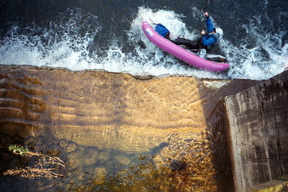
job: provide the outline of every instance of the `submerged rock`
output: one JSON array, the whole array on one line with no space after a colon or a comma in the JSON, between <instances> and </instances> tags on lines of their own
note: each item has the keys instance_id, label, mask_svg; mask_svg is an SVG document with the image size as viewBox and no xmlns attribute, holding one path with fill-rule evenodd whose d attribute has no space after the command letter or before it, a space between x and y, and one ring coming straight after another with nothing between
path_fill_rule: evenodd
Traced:
<instances>
[{"instance_id":1,"label":"submerged rock","mask_svg":"<svg viewBox=\"0 0 288 192\"><path fill-rule=\"evenodd\" d=\"M59 143L62 148L63 148L67 147L69 143L66 139L64 139L60 140L60 143ZM67 152L71 152L73 151L69 151Z\"/></svg>"},{"instance_id":2,"label":"submerged rock","mask_svg":"<svg viewBox=\"0 0 288 192\"><path fill-rule=\"evenodd\" d=\"M68 166L69 166L73 169L77 168L77 167L81 166L82 161L81 160L82 152L81 150L78 150L74 151L68 154L67 157L68 160L67 161Z\"/></svg>"},{"instance_id":3,"label":"submerged rock","mask_svg":"<svg viewBox=\"0 0 288 192\"><path fill-rule=\"evenodd\" d=\"M99 155L99 151L95 148L86 148L83 152L81 159L82 161L82 165L87 166L95 164L97 162Z\"/></svg>"},{"instance_id":4,"label":"submerged rock","mask_svg":"<svg viewBox=\"0 0 288 192\"><path fill-rule=\"evenodd\" d=\"M77 149L77 145L73 142L72 142L70 143L69 143L66 149L68 153L71 152L75 151ZM63 143L62 142L62 144L63 144Z\"/></svg>"},{"instance_id":5,"label":"submerged rock","mask_svg":"<svg viewBox=\"0 0 288 192\"><path fill-rule=\"evenodd\" d=\"M114 157L113 155L113 160L118 163L122 165L128 166L131 162L131 160L127 157L123 155L115 155Z\"/></svg>"},{"instance_id":6,"label":"submerged rock","mask_svg":"<svg viewBox=\"0 0 288 192\"><path fill-rule=\"evenodd\" d=\"M36 138L34 137L31 137L27 138L24 142L24 147L27 148L34 149L35 147L36 142Z\"/></svg>"},{"instance_id":7,"label":"submerged rock","mask_svg":"<svg viewBox=\"0 0 288 192\"><path fill-rule=\"evenodd\" d=\"M93 174L94 180L93 179L94 184L100 185L100 184L104 183L106 179L107 171L104 167L96 167L94 170Z\"/></svg>"},{"instance_id":8,"label":"submerged rock","mask_svg":"<svg viewBox=\"0 0 288 192\"><path fill-rule=\"evenodd\" d=\"M84 150L76 150L72 152L69 153L67 157L68 159L68 165L71 166L72 169L82 166L87 166L95 164L98 160L99 155L99 151L95 148L88 148Z\"/></svg>"},{"instance_id":9,"label":"submerged rock","mask_svg":"<svg viewBox=\"0 0 288 192\"><path fill-rule=\"evenodd\" d=\"M51 145L50 145L48 149L49 149L48 152L49 155L52 156L58 156L60 154L61 148L58 144L53 144Z\"/></svg>"},{"instance_id":10,"label":"submerged rock","mask_svg":"<svg viewBox=\"0 0 288 192\"><path fill-rule=\"evenodd\" d=\"M100 151L99 158L101 160L102 160L106 161L111 158L111 152L109 151L102 151L101 153Z\"/></svg>"}]
</instances>

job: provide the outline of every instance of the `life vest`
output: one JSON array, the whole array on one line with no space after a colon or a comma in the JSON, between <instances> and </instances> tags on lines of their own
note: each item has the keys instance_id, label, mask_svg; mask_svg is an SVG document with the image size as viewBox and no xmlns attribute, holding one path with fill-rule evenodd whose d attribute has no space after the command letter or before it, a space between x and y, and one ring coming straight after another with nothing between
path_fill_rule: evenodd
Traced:
<instances>
[{"instance_id":1,"label":"life vest","mask_svg":"<svg viewBox=\"0 0 288 192\"><path fill-rule=\"evenodd\" d=\"M165 27L165 26L161 24L157 24L155 28L156 32L159 34L164 37L169 33L171 32Z\"/></svg>"},{"instance_id":2,"label":"life vest","mask_svg":"<svg viewBox=\"0 0 288 192\"><path fill-rule=\"evenodd\" d=\"M214 38L215 42L215 43L207 45L206 44L207 49L211 49L218 41L218 37L213 33L209 33L205 35L206 37L210 38L210 37Z\"/></svg>"}]
</instances>

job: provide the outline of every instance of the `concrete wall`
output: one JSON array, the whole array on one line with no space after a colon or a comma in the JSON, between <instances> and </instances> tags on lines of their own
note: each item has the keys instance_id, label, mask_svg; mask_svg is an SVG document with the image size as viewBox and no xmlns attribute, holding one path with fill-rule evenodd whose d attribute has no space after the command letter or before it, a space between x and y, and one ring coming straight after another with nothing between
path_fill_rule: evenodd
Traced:
<instances>
[{"instance_id":1,"label":"concrete wall","mask_svg":"<svg viewBox=\"0 0 288 192\"><path fill-rule=\"evenodd\" d=\"M257 185L274 179L288 173L288 70L279 75L241 92L235 95L225 97L225 101L227 120L227 129L230 146L233 169L233 173L235 188L237 192L244 192L251 191Z\"/></svg>"}]
</instances>

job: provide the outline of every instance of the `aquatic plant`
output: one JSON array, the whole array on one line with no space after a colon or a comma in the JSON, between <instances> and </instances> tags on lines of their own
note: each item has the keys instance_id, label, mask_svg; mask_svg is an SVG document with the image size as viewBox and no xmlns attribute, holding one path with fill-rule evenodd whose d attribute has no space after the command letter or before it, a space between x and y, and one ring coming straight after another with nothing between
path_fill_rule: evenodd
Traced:
<instances>
[{"instance_id":1,"label":"aquatic plant","mask_svg":"<svg viewBox=\"0 0 288 192\"><path fill-rule=\"evenodd\" d=\"M29 154L29 150L28 149L23 147L24 146L11 145L7 148L15 154L18 154L22 156L25 156L25 154Z\"/></svg>"},{"instance_id":2,"label":"aquatic plant","mask_svg":"<svg viewBox=\"0 0 288 192\"><path fill-rule=\"evenodd\" d=\"M66 169L64 162L58 157L54 157L43 154L36 152L32 152L22 146L12 145L11 145L7 148L15 154L24 157L24 156L29 158L34 157L38 158L37 159L36 161L32 162L32 166L27 166L24 168L18 168L7 170L2 174L6 175L18 176L31 179L37 178L44 177L48 178L63 177L63 174L60 173L61 170Z\"/></svg>"}]
</instances>

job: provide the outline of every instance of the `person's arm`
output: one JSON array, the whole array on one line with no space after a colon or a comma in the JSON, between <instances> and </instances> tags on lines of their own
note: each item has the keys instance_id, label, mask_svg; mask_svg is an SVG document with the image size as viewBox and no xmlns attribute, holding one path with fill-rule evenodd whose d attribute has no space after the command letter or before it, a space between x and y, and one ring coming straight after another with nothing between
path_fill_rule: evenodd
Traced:
<instances>
[{"instance_id":1,"label":"person's arm","mask_svg":"<svg viewBox=\"0 0 288 192\"><path fill-rule=\"evenodd\" d=\"M206 18L206 25L208 33L210 33L214 30L214 26L212 21L210 17L209 16L208 12L205 12L204 15Z\"/></svg>"}]
</instances>

